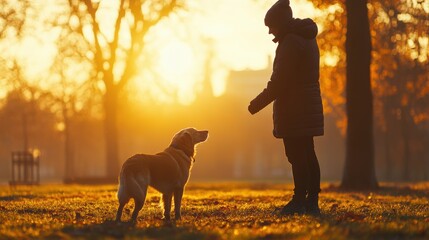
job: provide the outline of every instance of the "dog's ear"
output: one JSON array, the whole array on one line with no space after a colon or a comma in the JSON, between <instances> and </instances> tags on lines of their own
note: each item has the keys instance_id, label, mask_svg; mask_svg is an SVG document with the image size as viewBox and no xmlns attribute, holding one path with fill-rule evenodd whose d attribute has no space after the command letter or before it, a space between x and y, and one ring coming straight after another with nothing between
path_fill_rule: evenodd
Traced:
<instances>
[{"instance_id":1,"label":"dog's ear","mask_svg":"<svg viewBox=\"0 0 429 240\"><path fill-rule=\"evenodd\" d=\"M173 145L183 151L187 156L192 157L194 156L195 150L193 140L191 135L187 132L183 132L183 133L178 136L178 137L174 139L172 145Z\"/></svg>"}]
</instances>

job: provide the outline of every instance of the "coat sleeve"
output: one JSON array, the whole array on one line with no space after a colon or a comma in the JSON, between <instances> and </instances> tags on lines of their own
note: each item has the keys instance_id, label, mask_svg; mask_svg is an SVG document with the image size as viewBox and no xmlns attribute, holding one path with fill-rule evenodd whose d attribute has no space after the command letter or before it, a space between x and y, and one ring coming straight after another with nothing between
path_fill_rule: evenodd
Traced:
<instances>
[{"instance_id":1,"label":"coat sleeve","mask_svg":"<svg viewBox=\"0 0 429 240\"><path fill-rule=\"evenodd\" d=\"M269 80L265 89L255 98L251 101L248 110L253 114L257 113L264 108L281 95L285 94L284 91L286 83L288 77L287 76L295 67L296 62L294 61L295 55L296 50L293 42L287 41L289 39L284 39L285 42L280 43L276 52L275 63L273 68L273 72Z\"/></svg>"}]
</instances>

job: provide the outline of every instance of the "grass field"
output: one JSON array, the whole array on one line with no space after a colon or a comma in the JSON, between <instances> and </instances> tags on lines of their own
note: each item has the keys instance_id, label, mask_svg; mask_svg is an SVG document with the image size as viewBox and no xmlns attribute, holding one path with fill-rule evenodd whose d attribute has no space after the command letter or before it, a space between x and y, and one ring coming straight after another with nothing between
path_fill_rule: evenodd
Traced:
<instances>
[{"instance_id":1,"label":"grass field","mask_svg":"<svg viewBox=\"0 0 429 240\"><path fill-rule=\"evenodd\" d=\"M134 227L130 224L117 224L113 222L117 207L116 192L117 186L110 185L104 186L52 185L44 186L11 188L0 185L0 239L9 238L23 239L36 238L69 239L97 238L157 239L338 239L429 239L429 183L405 184L398 185L382 184L382 188L375 192L342 192L333 185L323 184L320 199L322 213L321 217L305 216L278 216L275 210L287 202L292 194L293 186L288 184L256 183L189 183L184 196L181 221L166 223L161 220L161 211L159 205L160 195L154 191L150 191L145 205L138 218L138 222ZM125 208L123 219L129 219L133 207L131 203Z\"/></svg>"}]
</instances>

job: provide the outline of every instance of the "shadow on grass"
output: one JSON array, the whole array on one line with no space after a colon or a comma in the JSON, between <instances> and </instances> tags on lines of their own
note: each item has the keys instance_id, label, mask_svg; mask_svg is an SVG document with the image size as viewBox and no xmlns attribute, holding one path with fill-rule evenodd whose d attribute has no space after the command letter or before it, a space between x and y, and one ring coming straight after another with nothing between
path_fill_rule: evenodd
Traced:
<instances>
[{"instance_id":1,"label":"shadow on grass","mask_svg":"<svg viewBox=\"0 0 429 240\"><path fill-rule=\"evenodd\" d=\"M0 197L0 201L15 201L23 199L33 199L37 197L34 195L19 195L13 194L15 195L9 195Z\"/></svg>"},{"instance_id":2,"label":"shadow on grass","mask_svg":"<svg viewBox=\"0 0 429 240\"><path fill-rule=\"evenodd\" d=\"M377 192L377 194L383 195L387 195L401 197L405 196L418 197L428 197L429 195L429 190L415 189L410 188L412 187L406 186L381 186Z\"/></svg>"},{"instance_id":3,"label":"shadow on grass","mask_svg":"<svg viewBox=\"0 0 429 240\"><path fill-rule=\"evenodd\" d=\"M392 184L386 185L384 184L380 186L376 189L368 190L350 190L344 189L337 185L332 184L332 185L327 186L329 187L323 189L323 192L327 192L348 193L352 192L371 193L375 193L379 195L391 196L402 197L406 196L417 197L428 197L429 195L429 190L427 189L414 189L409 186L405 184Z\"/></svg>"},{"instance_id":4,"label":"shadow on grass","mask_svg":"<svg viewBox=\"0 0 429 240\"><path fill-rule=\"evenodd\" d=\"M55 233L50 237L63 237L65 235L73 239L76 238L103 239L108 238L121 239L125 238L148 239L222 239L219 235L209 232L203 232L189 226L178 226L173 222L165 222L161 221L161 224L156 224L156 226L142 226L139 224L136 225L131 223L117 223L111 220L107 220L99 224L83 225L69 225L64 227L59 234Z\"/></svg>"}]
</instances>

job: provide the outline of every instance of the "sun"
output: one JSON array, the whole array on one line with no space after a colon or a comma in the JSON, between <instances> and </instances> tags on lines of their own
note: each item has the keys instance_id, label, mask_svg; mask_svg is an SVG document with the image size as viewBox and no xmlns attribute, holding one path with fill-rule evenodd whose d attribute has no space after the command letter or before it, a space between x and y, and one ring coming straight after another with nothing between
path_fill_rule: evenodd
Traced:
<instances>
[{"instance_id":1,"label":"sun","mask_svg":"<svg viewBox=\"0 0 429 240\"><path fill-rule=\"evenodd\" d=\"M196 57L192 48L189 44L179 40L172 40L162 47L159 51L157 61L155 65L156 71L162 79L166 83L177 91L180 103L188 103L192 101L195 84L196 64Z\"/></svg>"},{"instance_id":2,"label":"sun","mask_svg":"<svg viewBox=\"0 0 429 240\"><path fill-rule=\"evenodd\" d=\"M175 80L172 77L179 75L185 75L189 73L192 68L192 63L194 58L193 53L191 47L187 44L177 40L174 41L170 42L160 50L159 54L158 65L158 71L159 69L161 74L169 80Z\"/></svg>"}]
</instances>

